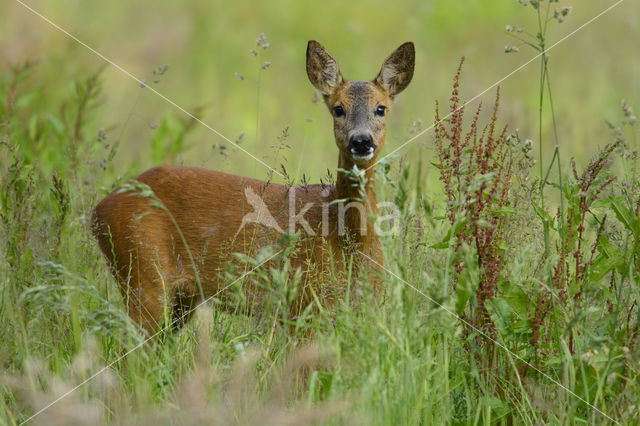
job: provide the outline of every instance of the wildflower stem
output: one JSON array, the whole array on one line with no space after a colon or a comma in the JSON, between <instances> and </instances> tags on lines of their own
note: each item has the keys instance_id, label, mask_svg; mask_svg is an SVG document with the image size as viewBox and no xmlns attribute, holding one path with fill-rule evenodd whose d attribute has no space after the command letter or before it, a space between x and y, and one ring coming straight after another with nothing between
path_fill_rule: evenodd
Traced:
<instances>
[{"instance_id":1,"label":"wildflower stem","mask_svg":"<svg viewBox=\"0 0 640 426\"><path fill-rule=\"evenodd\" d=\"M549 97L549 103L552 121L555 144L555 150L558 173L558 185L560 208L559 225L562 226L564 219L564 211L565 211L563 191L562 187L563 183L561 160L559 148L559 143L557 123L554 106L548 66L548 58L545 58L545 72L546 76L547 90Z\"/></svg>"},{"instance_id":2,"label":"wildflower stem","mask_svg":"<svg viewBox=\"0 0 640 426\"><path fill-rule=\"evenodd\" d=\"M260 93L261 83L262 69L258 69L258 75L256 85L257 85L256 90L256 111L255 134L255 152L258 153L259 147L259 134L260 112ZM256 171L255 168L256 167L254 163L254 175ZM262 56L260 52L260 60Z\"/></svg>"},{"instance_id":3,"label":"wildflower stem","mask_svg":"<svg viewBox=\"0 0 640 426\"><path fill-rule=\"evenodd\" d=\"M539 156L540 186L540 206L541 210L545 210L544 194L544 190L546 183L547 177L542 178L544 173L543 156L543 128L542 130L543 116L544 88L545 75L545 58L546 54L545 49L544 37L542 33L538 33L539 45L539 49L541 53L539 99L538 135L539 147ZM549 248L550 244L549 239L549 225L546 219L542 218L543 222L544 238L545 251L543 256L547 257L549 253Z\"/></svg>"},{"instance_id":4,"label":"wildflower stem","mask_svg":"<svg viewBox=\"0 0 640 426\"><path fill-rule=\"evenodd\" d=\"M512 33L507 32L506 34L516 39L522 43L538 51L540 51L540 47L528 41L527 40Z\"/></svg>"},{"instance_id":5,"label":"wildflower stem","mask_svg":"<svg viewBox=\"0 0 640 426\"><path fill-rule=\"evenodd\" d=\"M544 20L539 7L536 9L538 21L538 32L536 36L538 43L536 50L541 51L539 98L539 121L538 125L539 143L540 197L540 206L541 210L545 209L545 198L544 190L548 180L550 172L555 161L558 169L558 184L560 208L559 222L558 226L562 227L564 212L564 202L562 186L563 181L562 176L557 124L553 102L548 63L549 59L546 49L546 36L548 23L550 20L550 4L547 2ZM543 124L544 102L544 93L546 89L549 97L549 105L553 127L555 146L553 156L545 174L544 175L543 152ZM548 256L550 243L549 238L549 223L543 218L544 237L545 249L545 257Z\"/></svg>"}]
</instances>

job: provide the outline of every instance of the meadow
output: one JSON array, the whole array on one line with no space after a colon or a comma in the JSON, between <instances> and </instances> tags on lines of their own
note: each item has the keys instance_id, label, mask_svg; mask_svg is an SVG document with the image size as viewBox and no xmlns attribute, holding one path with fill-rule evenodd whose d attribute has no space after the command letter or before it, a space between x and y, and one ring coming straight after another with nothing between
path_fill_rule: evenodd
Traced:
<instances>
[{"instance_id":1,"label":"meadow","mask_svg":"<svg viewBox=\"0 0 640 426\"><path fill-rule=\"evenodd\" d=\"M640 6L639 2L522 0L294 2L147 1L121 3L36 0L25 2L9 0L0 4L0 383L0 424L584 424L637 424L640 413L640 172L638 168L640 92ZM386 148L376 170L380 200L393 201L399 209L398 232L382 239L385 260L384 291L376 295L362 278L344 299L328 308L319 299L299 318L287 318L281 309L293 280L285 257L276 272L258 267L237 286L260 285L273 289L262 315L246 316L240 290L235 313L222 312L217 299L197 309L194 320L177 333L166 331L150 343L126 314L121 294L88 228L92 207L109 192L150 167L163 164L196 166L285 183L317 182L336 172L337 158L330 115L305 73L305 47L308 40L320 40L337 59L346 79L373 79L386 55L408 39L417 45L414 79L389 112Z\"/></svg>"}]
</instances>

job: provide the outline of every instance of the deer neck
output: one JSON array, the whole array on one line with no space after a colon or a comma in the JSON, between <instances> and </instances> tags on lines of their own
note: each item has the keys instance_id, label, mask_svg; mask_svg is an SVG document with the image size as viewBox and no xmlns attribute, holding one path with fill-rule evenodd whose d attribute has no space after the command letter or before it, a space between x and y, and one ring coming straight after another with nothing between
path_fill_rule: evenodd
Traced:
<instances>
[{"instance_id":1,"label":"deer neck","mask_svg":"<svg viewBox=\"0 0 640 426\"><path fill-rule=\"evenodd\" d=\"M344 227L345 231L343 237L359 244L368 244L375 239L373 220L377 214L377 202L374 172L372 168L365 169L363 175L358 179L354 179L353 173L348 173L353 169L354 165L353 161L346 157L341 153L339 159L335 196L339 200L343 200L339 209L344 207ZM363 215L361 209L356 206L363 206L366 214Z\"/></svg>"}]
</instances>

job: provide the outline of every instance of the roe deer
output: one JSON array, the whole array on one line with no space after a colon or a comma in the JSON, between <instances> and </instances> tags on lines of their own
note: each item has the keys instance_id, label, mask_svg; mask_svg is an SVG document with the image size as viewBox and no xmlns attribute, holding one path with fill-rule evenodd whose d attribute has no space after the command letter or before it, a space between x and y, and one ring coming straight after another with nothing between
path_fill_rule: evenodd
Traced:
<instances>
[{"instance_id":1,"label":"roe deer","mask_svg":"<svg viewBox=\"0 0 640 426\"><path fill-rule=\"evenodd\" d=\"M394 96L406 88L412 79L414 67L414 45L410 42L404 43L385 60L376 78L371 81L348 81L343 79L336 60L317 41L308 41L306 69L310 81L321 94L333 117L335 141L339 150L338 171L335 186L321 184L293 187L192 167L155 167L137 177L138 185L146 195L122 188L105 197L94 209L92 221L93 232L117 279L130 317L151 334L158 328L165 308L172 308L174 316L188 309L197 297L225 296L224 270L229 263L238 262L233 253L253 254L259 248L274 244L283 232L296 232L296 223L304 230L290 257L293 268L300 267L303 273L294 313L299 313L311 300L310 289L330 304L346 280L344 271L352 264L352 275L365 268L372 277L380 267L358 254L358 250L382 264L382 251L372 223L377 211L373 165L385 141L386 127L385 118ZM253 298L251 309L260 309L260 289L245 289ZM354 167L362 171L359 184L349 177ZM374 277L371 286L378 286Z\"/></svg>"}]
</instances>

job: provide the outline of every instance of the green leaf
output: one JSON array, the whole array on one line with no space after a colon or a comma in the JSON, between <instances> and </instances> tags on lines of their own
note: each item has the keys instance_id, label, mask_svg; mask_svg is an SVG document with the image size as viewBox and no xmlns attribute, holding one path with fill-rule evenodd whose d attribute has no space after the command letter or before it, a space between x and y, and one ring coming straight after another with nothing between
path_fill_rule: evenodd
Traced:
<instances>
[{"instance_id":1,"label":"green leaf","mask_svg":"<svg viewBox=\"0 0 640 426\"><path fill-rule=\"evenodd\" d=\"M503 299L506 300L516 316L525 318L528 316L529 310L531 307L529 298L525 292L521 288L517 286L513 286L503 294Z\"/></svg>"},{"instance_id":2,"label":"green leaf","mask_svg":"<svg viewBox=\"0 0 640 426\"><path fill-rule=\"evenodd\" d=\"M35 140L37 135L38 125L38 119L37 114L34 113L30 120L29 119L28 133L29 137L31 140Z\"/></svg>"},{"instance_id":3,"label":"green leaf","mask_svg":"<svg viewBox=\"0 0 640 426\"><path fill-rule=\"evenodd\" d=\"M611 203L611 200L609 199L597 199L592 202L591 207L593 209L598 208L609 207Z\"/></svg>"},{"instance_id":4,"label":"green leaf","mask_svg":"<svg viewBox=\"0 0 640 426\"><path fill-rule=\"evenodd\" d=\"M456 222L452 228L451 227L441 242L430 245L429 248L440 249L445 249L449 247L451 243L451 239L453 238L465 228L469 221L470 220L466 219L461 221Z\"/></svg>"},{"instance_id":5,"label":"green leaf","mask_svg":"<svg viewBox=\"0 0 640 426\"><path fill-rule=\"evenodd\" d=\"M163 164L165 157L166 153L165 144L165 137L168 132L168 128L166 119L165 117L157 128L155 133L151 141L151 156L153 164Z\"/></svg>"},{"instance_id":6,"label":"green leaf","mask_svg":"<svg viewBox=\"0 0 640 426\"><path fill-rule=\"evenodd\" d=\"M499 215L506 216L511 215L516 213L517 211L515 208L506 206L504 206L497 209L492 210L491 213L494 215Z\"/></svg>"},{"instance_id":7,"label":"green leaf","mask_svg":"<svg viewBox=\"0 0 640 426\"><path fill-rule=\"evenodd\" d=\"M428 246L428 248L439 249L447 249L450 245L449 241L441 241L443 242L436 243ZM426 245L425 243L424 245Z\"/></svg>"},{"instance_id":8,"label":"green leaf","mask_svg":"<svg viewBox=\"0 0 640 426\"><path fill-rule=\"evenodd\" d=\"M590 281L594 282L598 282L604 278L609 272L621 264L624 264L624 257L619 255L615 255L610 257L605 255L600 255L594 260L593 264L589 268L589 274Z\"/></svg>"},{"instance_id":9,"label":"green leaf","mask_svg":"<svg viewBox=\"0 0 640 426\"><path fill-rule=\"evenodd\" d=\"M26 94L21 96L15 101L15 105L16 109L24 109L29 107L33 103L41 97L42 91L39 89Z\"/></svg>"},{"instance_id":10,"label":"green leaf","mask_svg":"<svg viewBox=\"0 0 640 426\"><path fill-rule=\"evenodd\" d=\"M466 307L467 303L471 298L474 294L474 290L471 286L469 280L460 280L456 287L456 293L457 297L455 305L457 315L462 315Z\"/></svg>"},{"instance_id":11,"label":"green leaf","mask_svg":"<svg viewBox=\"0 0 640 426\"><path fill-rule=\"evenodd\" d=\"M628 207L624 205L620 197L617 197L611 200L611 206L615 213L618 220L624 225L626 229L631 231L637 236L640 232L640 227L638 219L632 211Z\"/></svg>"},{"instance_id":12,"label":"green leaf","mask_svg":"<svg viewBox=\"0 0 640 426\"><path fill-rule=\"evenodd\" d=\"M552 219L550 215L533 201L531 202L532 206L537 216L547 223L551 223Z\"/></svg>"},{"instance_id":13,"label":"green leaf","mask_svg":"<svg viewBox=\"0 0 640 426\"><path fill-rule=\"evenodd\" d=\"M493 297L487 301L485 306L489 312L492 320L499 332L503 335L511 334L511 329L510 325L512 322L513 310L509 303L504 298L498 297Z\"/></svg>"},{"instance_id":14,"label":"green leaf","mask_svg":"<svg viewBox=\"0 0 640 426\"><path fill-rule=\"evenodd\" d=\"M522 319L520 319L512 322L510 325L512 331L519 334L524 334L522 333L530 334L532 329L532 321L526 318Z\"/></svg>"},{"instance_id":15,"label":"green leaf","mask_svg":"<svg viewBox=\"0 0 640 426\"><path fill-rule=\"evenodd\" d=\"M56 135L56 136L60 137L64 136L65 132L65 127L63 123L58 119L54 116L50 114L47 114L46 117L47 121L50 125L50 126Z\"/></svg>"}]
</instances>

